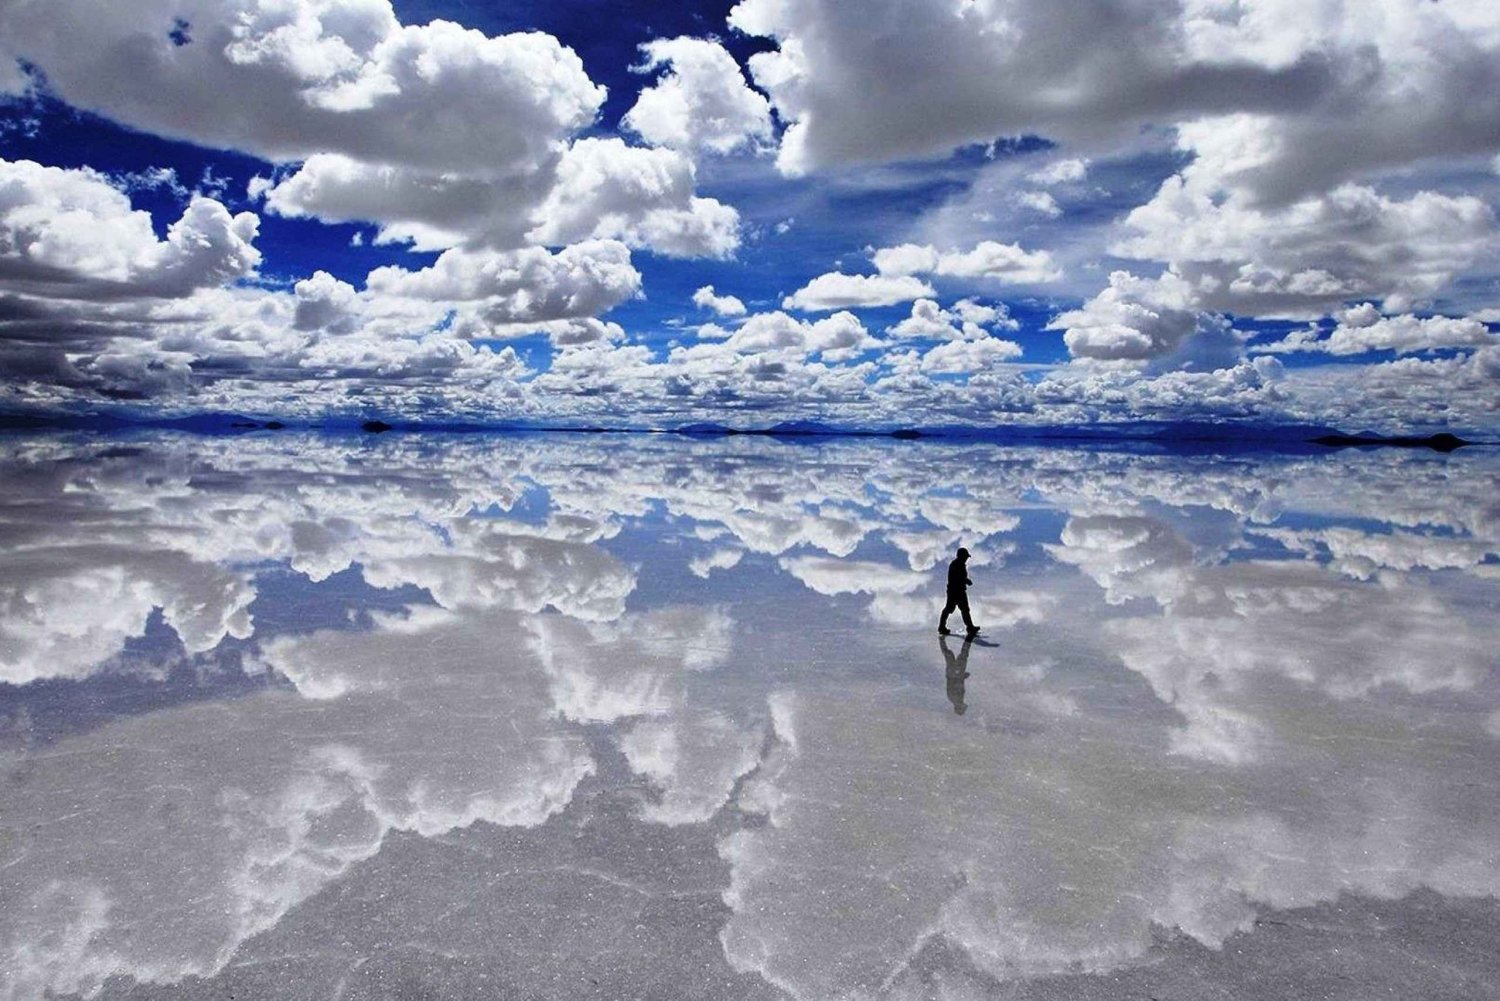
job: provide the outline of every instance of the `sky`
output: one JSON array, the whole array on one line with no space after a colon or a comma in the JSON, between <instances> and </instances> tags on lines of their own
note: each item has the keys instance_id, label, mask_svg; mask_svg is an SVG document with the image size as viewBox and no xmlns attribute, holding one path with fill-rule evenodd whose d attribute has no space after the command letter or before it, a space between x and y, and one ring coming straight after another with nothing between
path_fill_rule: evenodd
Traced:
<instances>
[{"instance_id":1,"label":"sky","mask_svg":"<svg viewBox=\"0 0 1500 1001\"><path fill-rule=\"evenodd\" d=\"M0 410L555 422L647 426L815 419L853 426L1061 424L1141 420L1313 422L1350 429L1500 431L1500 7L1489 0L1179 0L865 0L743 0L739 3L420 0L0 0Z\"/></svg>"}]
</instances>

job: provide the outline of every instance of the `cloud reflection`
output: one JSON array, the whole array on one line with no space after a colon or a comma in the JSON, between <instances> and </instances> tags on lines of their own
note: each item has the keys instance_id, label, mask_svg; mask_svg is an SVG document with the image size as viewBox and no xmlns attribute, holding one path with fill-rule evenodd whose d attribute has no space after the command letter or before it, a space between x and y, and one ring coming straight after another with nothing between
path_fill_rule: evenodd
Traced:
<instances>
[{"instance_id":1,"label":"cloud reflection","mask_svg":"<svg viewBox=\"0 0 1500 1001\"><path fill-rule=\"evenodd\" d=\"M0 710L12 735L27 725L5 696L39 684L103 682L156 611L191 654L235 643L274 683L238 698L125 714L38 751L23 742L0 753L0 890L27 905L0 914L0 963L13 972L5 997L98 990L112 973L161 984L220 971L242 945L335 880L353 880L394 830L433 838L474 824L542 828L600 782L625 782L638 820L673 830L711 823L727 873L724 961L799 998L909 996L925 949L958 950L976 976L1000 979L1130 967L1174 935L1217 948L1265 909L1313 905L1349 892L1392 898L1426 887L1448 895L1500 895L1495 649L1500 649L1500 463L1482 453L1223 457L846 442L804 448L771 441L541 436L199 438L148 433L117 442L59 436L0 441ZM947 552L960 543L975 551L974 611L992 643L950 661L932 644ZM348 610L342 620L262 615L288 572ZM335 585L349 571L407 604L375 611Z\"/></svg>"}]
</instances>

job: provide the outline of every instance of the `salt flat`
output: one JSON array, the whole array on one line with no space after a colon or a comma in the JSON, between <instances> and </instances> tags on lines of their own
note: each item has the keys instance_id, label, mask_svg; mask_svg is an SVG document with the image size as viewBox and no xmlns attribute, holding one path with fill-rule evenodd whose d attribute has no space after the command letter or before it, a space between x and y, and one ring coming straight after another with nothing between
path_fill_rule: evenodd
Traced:
<instances>
[{"instance_id":1,"label":"salt flat","mask_svg":"<svg viewBox=\"0 0 1500 1001\"><path fill-rule=\"evenodd\" d=\"M1473 998L1500 994L1500 615L1500 457L1484 450L1205 454L853 440L690 439L633 435L189 435L157 432L0 438L0 943L0 997L503 998ZM936 635L946 564L958 544L968 547L982 644Z\"/></svg>"}]
</instances>

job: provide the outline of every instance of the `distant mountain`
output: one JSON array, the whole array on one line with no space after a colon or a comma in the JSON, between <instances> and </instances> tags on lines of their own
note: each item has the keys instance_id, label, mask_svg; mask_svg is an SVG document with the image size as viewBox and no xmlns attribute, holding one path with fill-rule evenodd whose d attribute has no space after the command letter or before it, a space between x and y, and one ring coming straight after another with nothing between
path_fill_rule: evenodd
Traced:
<instances>
[{"instance_id":1,"label":"distant mountain","mask_svg":"<svg viewBox=\"0 0 1500 1001\"><path fill-rule=\"evenodd\" d=\"M1312 450L1314 438L1338 433L1336 429L1320 425L1225 422L1158 422L1147 422L1064 425L1005 425L988 427L952 425L904 429L890 433L892 437L907 439L930 439L1003 443L1088 442L1125 449L1156 449L1224 451L1267 450Z\"/></svg>"},{"instance_id":2,"label":"distant mountain","mask_svg":"<svg viewBox=\"0 0 1500 1001\"><path fill-rule=\"evenodd\" d=\"M107 414L0 414L0 428L52 428L90 430L113 430L134 427L147 427L187 431L203 434L235 434L268 426L252 418L236 414L209 413L172 418L136 418Z\"/></svg>"},{"instance_id":3,"label":"distant mountain","mask_svg":"<svg viewBox=\"0 0 1500 1001\"><path fill-rule=\"evenodd\" d=\"M176 418L152 419L141 422L148 426L210 434L231 434L260 429L263 424L256 419L238 414L202 414Z\"/></svg>"},{"instance_id":4,"label":"distant mountain","mask_svg":"<svg viewBox=\"0 0 1500 1001\"><path fill-rule=\"evenodd\" d=\"M1332 447L1361 447L1384 446L1411 448L1426 448L1446 453L1475 443L1445 432L1422 437L1408 436L1383 436L1368 434L1348 435L1336 433L1323 435L1311 440L1317 444Z\"/></svg>"},{"instance_id":5,"label":"distant mountain","mask_svg":"<svg viewBox=\"0 0 1500 1001\"><path fill-rule=\"evenodd\" d=\"M1264 424L1221 422L1172 422L1161 426L1149 436L1157 440L1172 441L1261 442L1307 442L1317 437L1338 433L1337 429L1325 426L1298 424Z\"/></svg>"},{"instance_id":6,"label":"distant mountain","mask_svg":"<svg viewBox=\"0 0 1500 1001\"><path fill-rule=\"evenodd\" d=\"M854 433L821 422L808 420L793 420L780 422L766 429L750 433L782 437L826 436Z\"/></svg>"}]
</instances>

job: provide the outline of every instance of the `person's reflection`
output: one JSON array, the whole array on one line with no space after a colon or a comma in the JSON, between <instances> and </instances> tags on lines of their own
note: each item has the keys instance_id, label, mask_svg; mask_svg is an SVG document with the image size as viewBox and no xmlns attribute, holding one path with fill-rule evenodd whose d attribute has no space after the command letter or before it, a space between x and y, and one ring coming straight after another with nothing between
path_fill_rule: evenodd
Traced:
<instances>
[{"instance_id":1,"label":"person's reflection","mask_svg":"<svg viewBox=\"0 0 1500 1001\"><path fill-rule=\"evenodd\" d=\"M945 659L947 696L953 706L955 713L961 715L966 712L965 695L965 680L968 676L967 664L973 639L972 634L965 637L956 656L948 646L948 637L944 635L939 637L940 648Z\"/></svg>"}]
</instances>

